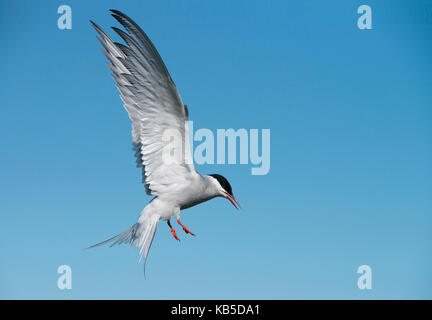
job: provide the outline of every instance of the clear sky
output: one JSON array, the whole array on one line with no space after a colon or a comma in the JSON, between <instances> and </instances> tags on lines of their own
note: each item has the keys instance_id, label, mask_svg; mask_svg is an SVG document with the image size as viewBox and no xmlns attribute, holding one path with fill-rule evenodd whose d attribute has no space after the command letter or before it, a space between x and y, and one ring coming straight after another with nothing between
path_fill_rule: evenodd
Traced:
<instances>
[{"instance_id":1,"label":"clear sky","mask_svg":"<svg viewBox=\"0 0 432 320\"><path fill-rule=\"evenodd\" d=\"M244 298L283 299L432 298L432 103L432 1L69 1L2 1L0 5L1 60L0 159L0 298L52 299L143 299ZM119 24L107 12L113 7L131 16L147 33L160 52L189 110L195 129L240 128L271 128L271 169L268 175L252 176L249 165L197 165L201 173L219 173L228 178L243 209L237 212L228 201L219 198L184 211L182 220L197 236L187 236L176 226L181 242L175 241L165 223L160 223L150 252L145 280L136 249L128 246L102 247L86 251L81 249L116 234L134 224L150 197L146 196L131 148L130 123L88 19L94 20L113 36L110 26ZM57 29L57 8L63 3L72 7L72 30ZM364 3L372 7L373 30L359 30L357 8ZM68 264L72 269L72 290L57 289L57 267ZM371 266L373 290L360 290L357 286L359 265Z\"/></svg>"}]
</instances>

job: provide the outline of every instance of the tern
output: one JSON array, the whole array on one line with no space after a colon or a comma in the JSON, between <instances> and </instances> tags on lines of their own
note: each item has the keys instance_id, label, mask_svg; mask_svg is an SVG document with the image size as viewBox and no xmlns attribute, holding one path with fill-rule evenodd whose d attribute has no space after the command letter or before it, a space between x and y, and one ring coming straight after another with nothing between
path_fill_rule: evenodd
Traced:
<instances>
[{"instance_id":1,"label":"tern","mask_svg":"<svg viewBox=\"0 0 432 320\"><path fill-rule=\"evenodd\" d=\"M111 71L132 124L132 140L138 167L142 168L143 183L147 194L154 196L141 212L137 223L125 231L107 240L89 247L91 248L110 243L111 247L115 245L125 243L139 248L140 260L144 257L144 268L159 220L166 221L174 238L180 240L170 222L171 218L175 218L186 234L195 235L180 220L180 211L217 197L227 198L238 210L239 204L232 191L232 187L226 178L218 174L202 175L197 172L193 164L190 149L187 123L189 115L187 106L183 104L181 97L161 57L152 42L140 27L128 16L117 10L110 10L114 18L123 26L126 32L113 26L112 28L124 41L126 45L115 42L94 22L90 21L100 37L97 37L105 50L103 51L108 60L107 64ZM175 130L180 133L183 148L172 149L179 161L169 162L163 159L164 150L170 142L162 137L167 130Z\"/></svg>"}]
</instances>

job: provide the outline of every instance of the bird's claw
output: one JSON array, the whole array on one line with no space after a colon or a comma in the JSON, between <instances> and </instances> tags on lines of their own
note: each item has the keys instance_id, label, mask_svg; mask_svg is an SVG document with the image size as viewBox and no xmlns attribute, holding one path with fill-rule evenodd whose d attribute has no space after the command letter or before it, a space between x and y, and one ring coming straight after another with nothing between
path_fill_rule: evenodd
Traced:
<instances>
[{"instance_id":1,"label":"bird's claw","mask_svg":"<svg viewBox=\"0 0 432 320\"><path fill-rule=\"evenodd\" d=\"M183 227L184 232L187 234L192 234L190 235L194 236L196 235L185 227Z\"/></svg>"},{"instance_id":2,"label":"bird's claw","mask_svg":"<svg viewBox=\"0 0 432 320\"><path fill-rule=\"evenodd\" d=\"M189 230L186 226L183 225L179 219L177 219L178 224L181 226L186 234L192 234L190 235L195 236L195 234Z\"/></svg>"},{"instance_id":3,"label":"bird's claw","mask_svg":"<svg viewBox=\"0 0 432 320\"><path fill-rule=\"evenodd\" d=\"M180 240L175 231L173 227L171 230L173 236L176 240L180 241Z\"/></svg>"}]
</instances>

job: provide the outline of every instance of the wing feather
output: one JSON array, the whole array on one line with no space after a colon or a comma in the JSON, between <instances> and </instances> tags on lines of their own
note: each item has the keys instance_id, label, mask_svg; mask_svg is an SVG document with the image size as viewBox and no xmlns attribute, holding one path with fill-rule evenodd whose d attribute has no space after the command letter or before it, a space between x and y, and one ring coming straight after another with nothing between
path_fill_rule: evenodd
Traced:
<instances>
[{"instance_id":1,"label":"wing feather","mask_svg":"<svg viewBox=\"0 0 432 320\"><path fill-rule=\"evenodd\" d=\"M132 19L117 10L111 10L115 19L125 28L126 32L116 27L112 28L123 40L125 44L114 42L98 25L91 21L100 37L97 37L103 46L103 51L109 62L107 64L111 71L132 124L132 132L133 148L137 161L137 166L142 168L143 181L145 184L147 193L156 196L166 192L175 187L175 183L191 179L196 172L191 158L187 125L188 115L187 107L183 103L179 93L162 59L150 39ZM164 162L162 158L163 152L169 141L164 141L163 136L167 129L174 129L181 134L183 153L175 156L182 161L169 164Z\"/></svg>"}]
</instances>

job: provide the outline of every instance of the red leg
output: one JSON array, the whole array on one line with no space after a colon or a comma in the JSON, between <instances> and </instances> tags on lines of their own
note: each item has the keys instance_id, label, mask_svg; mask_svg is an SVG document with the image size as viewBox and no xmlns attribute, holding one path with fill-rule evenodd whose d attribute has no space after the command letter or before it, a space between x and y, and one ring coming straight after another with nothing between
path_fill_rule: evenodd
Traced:
<instances>
[{"instance_id":1,"label":"red leg","mask_svg":"<svg viewBox=\"0 0 432 320\"><path fill-rule=\"evenodd\" d=\"M194 236L195 236L195 234L191 232L188 228L183 225L179 219L177 221L180 226L182 226L183 230L188 234L190 234Z\"/></svg>"},{"instance_id":2,"label":"red leg","mask_svg":"<svg viewBox=\"0 0 432 320\"><path fill-rule=\"evenodd\" d=\"M167 220L167 223L171 230L172 235L173 235L176 240L180 240L177 235L174 228L171 226L170 220Z\"/></svg>"}]
</instances>

